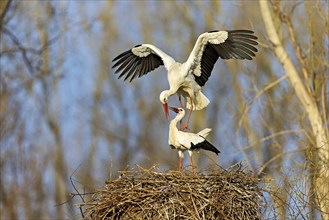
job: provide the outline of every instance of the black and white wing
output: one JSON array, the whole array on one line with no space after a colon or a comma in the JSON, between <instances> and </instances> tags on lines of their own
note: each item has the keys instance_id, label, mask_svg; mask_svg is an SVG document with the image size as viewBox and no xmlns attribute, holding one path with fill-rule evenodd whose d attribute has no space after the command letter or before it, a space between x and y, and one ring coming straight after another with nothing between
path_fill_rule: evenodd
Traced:
<instances>
[{"instance_id":1,"label":"black and white wing","mask_svg":"<svg viewBox=\"0 0 329 220\"><path fill-rule=\"evenodd\" d=\"M223 59L231 59L252 60L258 50L255 47L258 43L253 31L247 30L230 30L226 31L213 31L201 34L198 38L194 47L186 63L190 69L189 72L193 74L197 83L201 86L205 85L205 84L210 76L214 66L219 57Z\"/></svg>"},{"instance_id":2,"label":"black and white wing","mask_svg":"<svg viewBox=\"0 0 329 220\"><path fill-rule=\"evenodd\" d=\"M177 140L180 145L185 147L186 149L191 150L197 150L202 149L206 150L211 151L217 154L221 152L209 142L204 137L199 134L196 134L187 132L179 131L177 136ZM208 134L211 130L211 129L208 130L204 129L204 132Z\"/></svg>"},{"instance_id":3,"label":"black and white wing","mask_svg":"<svg viewBox=\"0 0 329 220\"><path fill-rule=\"evenodd\" d=\"M143 45L138 45L133 48L122 53L113 59L114 64L111 68L117 68L115 74L121 73L118 78L125 76L124 80L127 80L130 76L130 83L136 76L141 77L152 71L162 65L168 70L171 65L175 62L172 58L159 49L153 45L147 44L141 44Z\"/></svg>"}]
</instances>

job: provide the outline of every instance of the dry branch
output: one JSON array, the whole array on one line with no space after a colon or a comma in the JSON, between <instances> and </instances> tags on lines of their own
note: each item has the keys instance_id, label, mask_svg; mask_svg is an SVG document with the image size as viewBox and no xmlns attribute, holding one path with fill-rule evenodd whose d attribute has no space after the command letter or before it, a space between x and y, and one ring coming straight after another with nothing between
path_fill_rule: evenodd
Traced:
<instances>
[{"instance_id":1,"label":"dry branch","mask_svg":"<svg viewBox=\"0 0 329 220\"><path fill-rule=\"evenodd\" d=\"M329 200L329 189L328 185L329 177L329 139L327 131L324 126L325 126L318 107L314 99L307 91L306 87L303 82L297 70L290 57L279 38L278 33L274 25L268 1L259 0L260 9L265 27L270 41L273 46L273 51L285 70L287 76L289 81L306 112L312 129L312 132L315 138L316 142L318 162L318 175L316 180L317 188L317 199L322 212L323 219L329 219L329 208L328 204ZM289 32L292 37L293 41L296 40L292 34L293 33L290 29ZM306 82L308 78L309 73L304 73ZM296 46L297 57L302 55L298 55L299 50ZM292 27L288 22L288 29ZM301 70L303 71L307 71L306 67ZM301 62L302 66L303 62Z\"/></svg>"}]
</instances>

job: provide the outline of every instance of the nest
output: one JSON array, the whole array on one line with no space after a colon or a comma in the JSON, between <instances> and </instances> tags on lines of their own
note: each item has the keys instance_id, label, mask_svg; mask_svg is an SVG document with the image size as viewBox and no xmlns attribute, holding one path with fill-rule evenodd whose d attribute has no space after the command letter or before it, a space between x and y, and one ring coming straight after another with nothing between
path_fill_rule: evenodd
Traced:
<instances>
[{"instance_id":1,"label":"nest","mask_svg":"<svg viewBox=\"0 0 329 220\"><path fill-rule=\"evenodd\" d=\"M119 178L115 180L108 180L103 188L95 192L92 197L91 201L79 205L84 209L84 219L91 219L183 219L261 219L262 205L264 201L260 188L258 187L259 179L254 178L243 171L239 170L234 170L228 171L222 170L214 170L196 174L196 176L186 175L176 171L170 171L166 173L159 173L154 171L154 169L148 170L140 168L139 170L122 172Z\"/></svg>"}]
</instances>

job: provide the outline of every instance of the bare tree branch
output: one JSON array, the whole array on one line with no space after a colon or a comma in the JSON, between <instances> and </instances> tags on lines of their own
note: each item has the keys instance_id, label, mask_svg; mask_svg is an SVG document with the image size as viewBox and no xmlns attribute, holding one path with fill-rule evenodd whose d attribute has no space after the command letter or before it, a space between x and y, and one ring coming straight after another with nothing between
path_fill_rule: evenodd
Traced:
<instances>
[{"instance_id":1,"label":"bare tree branch","mask_svg":"<svg viewBox=\"0 0 329 220\"><path fill-rule=\"evenodd\" d=\"M1 33L4 25L4 19L6 15L9 10L10 6L12 2L12 0L4 0L6 1L1 1L0 4L1 8L0 6L0 31Z\"/></svg>"},{"instance_id":2,"label":"bare tree branch","mask_svg":"<svg viewBox=\"0 0 329 220\"><path fill-rule=\"evenodd\" d=\"M22 51L22 54L23 60L27 67L30 74L33 74L34 70L34 69L31 62L28 58L27 55L26 50L22 45L16 36L10 31L6 28L3 28L3 33L8 35L16 46Z\"/></svg>"},{"instance_id":3,"label":"bare tree branch","mask_svg":"<svg viewBox=\"0 0 329 220\"><path fill-rule=\"evenodd\" d=\"M327 135L324 128L323 120L315 101L307 91L295 67L283 46L274 25L270 10L268 1L259 0L260 8L264 24L266 28L268 36L273 46L273 50L275 54L284 68L290 82L295 91L296 95L300 101L306 112L311 125L313 134L316 140L317 152L319 160L319 175L317 178L317 183L318 189L317 194L319 205L322 211L323 219L329 219L329 209L328 205L329 199L328 191L329 173L329 169L328 165L329 161L329 143Z\"/></svg>"}]
</instances>

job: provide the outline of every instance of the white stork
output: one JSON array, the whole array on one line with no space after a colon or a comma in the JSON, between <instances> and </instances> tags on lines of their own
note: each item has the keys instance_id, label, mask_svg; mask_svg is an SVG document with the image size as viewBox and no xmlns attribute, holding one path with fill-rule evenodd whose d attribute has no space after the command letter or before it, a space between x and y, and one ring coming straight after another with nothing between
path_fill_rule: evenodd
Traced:
<instances>
[{"instance_id":1,"label":"white stork","mask_svg":"<svg viewBox=\"0 0 329 220\"><path fill-rule=\"evenodd\" d=\"M211 128L206 128L201 131L197 134L188 132L184 132L180 130L176 127L178 121L182 120L185 115L185 112L183 108L177 108L169 107L169 109L177 113L177 116L170 122L169 131L169 138L168 142L170 147L178 149L179 159L180 157L179 166L179 171L182 171L182 161L184 156L183 153L184 151L188 150L190 157L190 164L192 168L192 172L194 176L194 170L192 158L193 151L202 149L214 152L218 155L220 151L205 139L211 131Z\"/></svg>"},{"instance_id":2,"label":"white stork","mask_svg":"<svg viewBox=\"0 0 329 220\"><path fill-rule=\"evenodd\" d=\"M258 38L252 34L255 32L248 30L237 30L217 31L218 30L204 33L199 36L190 55L185 63L178 63L171 57L155 46L150 44L146 44L138 45L122 53L113 59L114 64L112 68L118 67L115 73L121 73L118 78L125 76L124 81L130 78L130 82L136 77L143 76L162 65L166 68L168 74L169 90L162 91L159 98L163 105L165 114L167 119L169 118L168 107L168 98L174 94L178 94L180 102L180 107L182 107L180 96L184 97L186 103L186 107L190 109L185 128L187 128L192 110L200 110L204 108L209 104L209 100L201 91L201 87L204 86L210 76L215 63L219 57L223 59L245 59L252 60L258 50L253 46L258 44L256 40Z\"/></svg>"}]
</instances>

